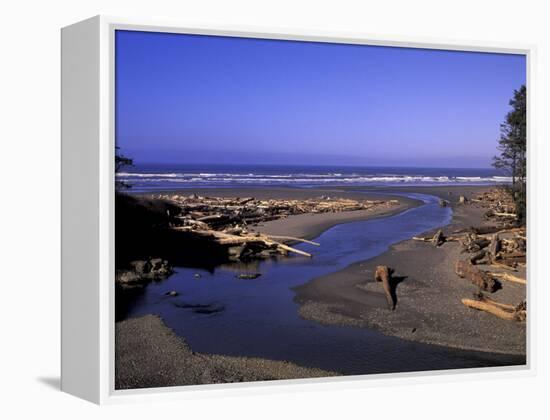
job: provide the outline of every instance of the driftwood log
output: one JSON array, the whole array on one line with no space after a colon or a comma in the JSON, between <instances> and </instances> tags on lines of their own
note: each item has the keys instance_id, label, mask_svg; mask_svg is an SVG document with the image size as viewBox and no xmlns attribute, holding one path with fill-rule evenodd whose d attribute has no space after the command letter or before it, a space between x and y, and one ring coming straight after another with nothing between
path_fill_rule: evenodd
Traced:
<instances>
[{"instance_id":1,"label":"driftwood log","mask_svg":"<svg viewBox=\"0 0 550 420\"><path fill-rule=\"evenodd\" d=\"M487 297L481 293L474 296L477 299L462 299L462 303L467 307L487 312L502 319L512 321L525 321L527 317L526 306L525 300L518 305L513 305L497 302Z\"/></svg>"},{"instance_id":2,"label":"driftwood log","mask_svg":"<svg viewBox=\"0 0 550 420\"><path fill-rule=\"evenodd\" d=\"M506 255L503 256L501 253L499 261L498 262L503 265L505 265L514 269L516 269L518 265L519 262L523 263L527 262L525 256L517 257L509 257Z\"/></svg>"},{"instance_id":3,"label":"driftwood log","mask_svg":"<svg viewBox=\"0 0 550 420\"><path fill-rule=\"evenodd\" d=\"M501 245L499 235L500 234L496 233L493 236L489 245L489 249L488 250L491 261L495 261L497 258L497 256L500 251Z\"/></svg>"},{"instance_id":4,"label":"driftwood log","mask_svg":"<svg viewBox=\"0 0 550 420\"><path fill-rule=\"evenodd\" d=\"M491 226L483 226L477 227L471 226L467 228L459 229L452 232L456 234L463 233L473 233L479 235L489 234L500 231L502 228L498 226L494 225L489 225Z\"/></svg>"},{"instance_id":5,"label":"driftwood log","mask_svg":"<svg viewBox=\"0 0 550 420\"><path fill-rule=\"evenodd\" d=\"M456 262L455 270L456 274L460 277L468 280L472 283L477 286L482 290L492 293L499 289L500 283L488 274L486 272L482 271L475 266L471 264L471 262L467 260L460 260Z\"/></svg>"},{"instance_id":6,"label":"driftwood log","mask_svg":"<svg viewBox=\"0 0 550 420\"><path fill-rule=\"evenodd\" d=\"M220 245L229 247L254 246L263 249L269 249L276 250L282 254L286 254L289 252L294 253L308 257L312 257L312 254L306 252L292 247L280 242L276 241L269 235L255 234L248 234L241 236L220 231L212 230L191 230L186 226L182 227L173 227L174 230L186 231L198 236L211 238L212 241ZM306 242L318 246L318 243L298 238L292 237L290 240Z\"/></svg>"},{"instance_id":7,"label":"driftwood log","mask_svg":"<svg viewBox=\"0 0 550 420\"><path fill-rule=\"evenodd\" d=\"M396 304L396 299L394 287L392 283L392 276L393 270L386 266L377 266L374 277L376 282L382 282L383 288L385 293L389 308L394 311Z\"/></svg>"},{"instance_id":8,"label":"driftwood log","mask_svg":"<svg viewBox=\"0 0 550 420\"><path fill-rule=\"evenodd\" d=\"M493 261L490 265L497 268L501 268L512 271L517 271L516 265L518 264L512 263L511 265L505 264L501 262Z\"/></svg>"},{"instance_id":9,"label":"driftwood log","mask_svg":"<svg viewBox=\"0 0 550 420\"><path fill-rule=\"evenodd\" d=\"M498 306L493 305L490 303L476 300L468 299L462 299L462 303L466 306L475 309L487 312L498 317L502 319L509 320L518 320L516 313L508 311Z\"/></svg>"},{"instance_id":10,"label":"driftwood log","mask_svg":"<svg viewBox=\"0 0 550 420\"><path fill-rule=\"evenodd\" d=\"M506 281L520 284L525 285L527 284L526 279L523 279L508 273L503 273L489 272L488 274L497 279Z\"/></svg>"},{"instance_id":11,"label":"driftwood log","mask_svg":"<svg viewBox=\"0 0 550 420\"><path fill-rule=\"evenodd\" d=\"M440 246L447 241L447 239L443 233L441 229L440 229L431 237L416 237L416 236L412 238L413 240L425 242L430 242L436 247Z\"/></svg>"},{"instance_id":12,"label":"driftwood log","mask_svg":"<svg viewBox=\"0 0 550 420\"><path fill-rule=\"evenodd\" d=\"M470 260L471 264L475 265L478 264L484 264L489 263L489 261L486 254L487 254L485 249L483 249L479 251L470 256Z\"/></svg>"},{"instance_id":13,"label":"driftwood log","mask_svg":"<svg viewBox=\"0 0 550 420\"><path fill-rule=\"evenodd\" d=\"M501 303L494 300L486 296L482 293L480 293L482 292L474 294L474 296L475 300L487 303L505 310L510 311L514 311L517 307L514 305Z\"/></svg>"},{"instance_id":14,"label":"driftwood log","mask_svg":"<svg viewBox=\"0 0 550 420\"><path fill-rule=\"evenodd\" d=\"M462 246L462 252L474 253L479 251L486 247L490 244L489 240L479 236L474 233L467 233L460 242L461 242Z\"/></svg>"},{"instance_id":15,"label":"driftwood log","mask_svg":"<svg viewBox=\"0 0 550 420\"><path fill-rule=\"evenodd\" d=\"M442 229L438 230L432 239L432 242L436 247L442 245L445 241L445 237L443 234Z\"/></svg>"},{"instance_id":16,"label":"driftwood log","mask_svg":"<svg viewBox=\"0 0 550 420\"><path fill-rule=\"evenodd\" d=\"M517 214L513 213L507 213L497 212L493 212L494 216L509 218L517 218Z\"/></svg>"}]
</instances>

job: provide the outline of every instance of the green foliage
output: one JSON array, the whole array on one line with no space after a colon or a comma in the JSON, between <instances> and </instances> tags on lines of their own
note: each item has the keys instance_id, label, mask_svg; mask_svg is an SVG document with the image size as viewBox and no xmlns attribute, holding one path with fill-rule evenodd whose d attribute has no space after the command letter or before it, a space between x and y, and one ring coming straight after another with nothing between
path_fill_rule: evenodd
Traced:
<instances>
[{"instance_id":1,"label":"green foliage","mask_svg":"<svg viewBox=\"0 0 550 420\"><path fill-rule=\"evenodd\" d=\"M513 108L506 114L504 122L501 125L501 132L498 149L501 155L494 157L493 164L496 168L505 170L512 178L512 193L517 206L518 218L519 223L524 223L526 216L526 179L527 175L526 148L526 116L527 96L526 86L522 85L519 90L515 90L512 98L508 104Z\"/></svg>"}]
</instances>

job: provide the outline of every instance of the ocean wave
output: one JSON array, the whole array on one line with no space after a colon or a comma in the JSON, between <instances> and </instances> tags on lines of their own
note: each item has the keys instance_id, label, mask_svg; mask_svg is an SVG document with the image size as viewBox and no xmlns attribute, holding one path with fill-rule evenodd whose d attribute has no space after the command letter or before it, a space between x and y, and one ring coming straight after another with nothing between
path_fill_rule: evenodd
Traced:
<instances>
[{"instance_id":1,"label":"ocean wave","mask_svg":"<svg viewBox=\"0 0 550 420\"><path fill-rule=\"evenodd\" d=\"M164 183L168 184L196 184L205 185L218 184L222 185L227 184L231 185L238 184L263 184L270 185L285 184L300 185L349 184L361 184L365 185L380 184L481 184L511 183L511 177L503 176L460 176L438 175L394 174L379 174L369 175L353 173L348 174L338 173L313 173L309 174L303 173L288 174L234 173L177 173L173 172L167 173L150 173L124 172L116 174L118 179L139 185Z\"/></svg>"},{"instance_id":2,"label":"ocean wave","mask_svg":"<svg viewBox=\"0 0 550 420\"><path fill-rule=\"evenodd\" d=\"M180 176L184 174L174 173L135 173L121 172L116 174L117 177L125 179L138 178L175 178Z\"/></svg>"}]
</instances>

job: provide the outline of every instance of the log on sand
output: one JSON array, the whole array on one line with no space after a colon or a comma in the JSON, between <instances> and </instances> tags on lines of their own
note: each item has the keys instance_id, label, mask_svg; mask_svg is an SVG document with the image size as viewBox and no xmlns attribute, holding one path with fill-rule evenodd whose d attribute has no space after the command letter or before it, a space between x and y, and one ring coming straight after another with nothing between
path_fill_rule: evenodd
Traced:
<instances>
[{"instance_id":1,"label":"log on sand","mask_svg":"<svg viewBox=\"0 0 550 420\"><path fill-rule=\"evenodd\" d=\"M479 292L481 293L474 294L474 296L475 300L487 303L505 310L508 311L513 311L517 310L515 305L501 303L494 300L486 296L483 293Z\"/></svg>"},{"instance_id":2,"label":"log on sand","mask_svg":"<svg viewBox=\"0 0 550 420\"><path fill-rule=\"evenodd\" d=\"M495 291L500 287L500 283L488 274L486 272L479 270L476 266L472 265L470 261L459 260L456 264L455 269L456 274L460 277L468 279L472 283L477 286L482 290L493 293Z\"/></svg>"},{"instance_id":3,"label":"log on sand","mask_svg":"<svg viewBox=\"0 0 550 420\"><path fill-rule=\"evenodd\" d=\"M377 266L374 277L376 282L382 282L388 305L391 310L394 310L396 305L396 300L395 291L391 281L391 278L393 271L392 269L386 266Z\"/></svg>"},{"instance_id":4,"label":"log on sand","mask_svg":"<svg viewBox=\"0 0 550 420\"><path fill-rule=\"evenodd\" d=\"M442 230L441 229L436 232L437 233L433 236L432 241L433 245L437 247L441 245L445 242L445 237L443 234Z\"/></svg>"},{"instance_id":5,"label":"log on sand","mask_svg":"<svg viewBox=\"0 0 550 420\"><path fill-rule=\"evenodd\" d=\"M435 246L437 247L442 245L447 239L444 235L441 229L440 228L431 238L425 237L413 237L412 239L417 241L430 242Z\"/></svg>"},{"instance_id":6,"label":"log on sand","mask_svg":"<svg viewBox=\"0 0 550 420\"><path fill-rule=\"evenodd\" d=\"M266 236L272 239L285 240L307 243L316 246L320 246L320 244L319 243L308 240L301 238L291 236L271 235L266 235Z\"/></svg>"},{"instance_id":7,"label":"log on sand","mask_svg":"<svg viewBox=\"0 0 550 420\"><path fill-rule=\"evenodd\" d=\"M493 261L490 265L497 268L501 268L512 271L517 271L516 267L514 266L504 264L500 262Z\"/></svg>"},{"instance_id":8,"label":"log on sand","mask_svg":"<svg viewBox=\"0 0 550 420\"><path fill-rule=\"evenodd\" d=\"M497 254L500 252L501 246L500 238L498 233L494 234L489 245L489 249L488 249L491 260L491 261L495 261L497 258Z\"/></svg>"},{"instance_id":9,"label":"log on sand","mask_svg":"<svg viewBox=\"0 0 550 420\"><path fill-rule=\"evenodd\" d=\"M498 279L506 281L520 284L525 285L527 284L526 280L510 274L508 273L503 273L489 272L488 274L493 277Z\"/></svg>"},{"instance_id":10,"label":"log on sand","mask_svg":"<svg viewBox=\"0 0 550 420\"><path fill-rule=\"evenodd\" d=\"M500 318L511 321L514 320L521 320L525 319L525 311L515 311L511 312L501 307L488 302L475 300L471 299L462 299L462 303L466 306L475 309L487 312Z\"/></svg>"},{"instance_id":11,"label":"log on sand","mask_svg":"<svg viewBox=\"0 0 550 420\"><path fill-rule=\"evenodd\" d=\"M490 241L486 239L480 237L476 234L471 233L467 233L460 242L462 245L462 252L477 252L488 246L490 243Z\"/></svg>"},{"instance_id":12,"label":"log on sand","mask_svg":"<svg viewBox=\"0 0 550 420\"><path fill-rule=\"evenodd\" d=\"M493 212L494 215L498 217L515 218L517 218L517 214L513 213L495 212Z\"/></svg>"},{"instance_id":13,"label":"log on sand","mask_svg":"<svg viewBox=\"0 0 550 420\"><path fill-rule=\"evenodd\" d=\"M475 265L477 264L481 264L489 262L487 258L487 254L485 249L482 249L471 256L469 260L470 260L471 264Z\"/></svg>"},{"instance_id":14,"label":"log on sand","mask_svg":"<svg viewBox=\"0 0 550 420\"><path fill-rule=\"evenodd\" d=\"M501 230L501 227L493 225L491 226L483 226L477 227L471 226L467 228L457 229L459 230L455 230L452 232L456 234L463 233L473 233L479 235L490 234L498 231Z\"/></svg>"},{"instance_id":15,"label":"log on sand","mask_svg":"<svg viewBox=\"0 0 550 420\"><path fill-rule=\"evenodd\" d=\"M418 241L427 242L431 242L432 240L432 238L423 237L419 237L413 236L412 239Z\"/></svg>"}]
</instances>

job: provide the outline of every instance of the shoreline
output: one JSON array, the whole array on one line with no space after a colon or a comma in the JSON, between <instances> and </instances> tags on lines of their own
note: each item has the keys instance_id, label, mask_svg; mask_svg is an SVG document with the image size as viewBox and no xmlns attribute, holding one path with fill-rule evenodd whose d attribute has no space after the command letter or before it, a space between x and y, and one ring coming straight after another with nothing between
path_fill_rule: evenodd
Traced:
<instances>
[{"instance_id":1,"label":"shoreline","mask_svg":"<svg viewBox=\"0 0 550 420\"><path fill-rule=\"evenodd\" d=\"M296 294L293 300L299 304L299 315L305 319L312 320L325 325L342 325L375 329L387 335L418 342L466 350L515 355L526 355L526 324L501 320L485 313L470 310L462 305L461 298L473 296L477 288L454 274L454 263L460 256L459 246L455 243L447 243L438 248L409 239L393 245L389 250L374 258L353 264L340 271L317 278L293 289ZM453 212L451 223L441 229L448 235L454 230L472 226L481 226L485 224L482 219L483 210L473 205L458 206L459 195L470 197L475 193L488 190L492 187L455 187L422 187L420 191L437 196L450 202ZM389 312L380 283L373 282L376 265L386 265L395 269L400 282L397 287L397 309ZM525 297L525 286L506 283L503 288L492 295L497 300L512 304ZM398 188L400 192L420 192L417 187ZM425 232L429 237L433 232Z\"/></svg>"}]
</instances>

